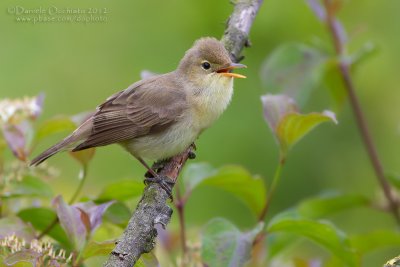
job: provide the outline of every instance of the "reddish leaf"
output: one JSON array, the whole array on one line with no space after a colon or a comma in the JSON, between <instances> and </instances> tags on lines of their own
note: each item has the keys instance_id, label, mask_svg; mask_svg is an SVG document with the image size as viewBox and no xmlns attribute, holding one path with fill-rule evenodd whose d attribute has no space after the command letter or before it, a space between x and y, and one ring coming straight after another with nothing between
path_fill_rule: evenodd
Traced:
<instances>
[{"instance_id":1,"label":"reddish leaf","mask_svg":"<svg viewBox=\"0 0 400 267\"><path fill-rule=\"evenodd\" d=\"M11 149L14 155L19 159L23 161L27 160L28 154L28 149L26 148L27 144L27 135L31 130L31 125L26 121L24 121L17 125L7 124L3 125L3 131L4 137L8 145Z\"/></svg>"},{"instance_id":2,"label":"reddish leaf","mask_svg":"<svg viewBox=\"0 0 400 267\"><path fill-rule=\"evenodd\" d=\"M99 227L102 222L102 218L108 207L112 205L115 201L110 201L100 205L96 205L92 202L79 203L74 205L74 206L86 214L87 218L84 219L89 221L90 228L89 228L91 233Z\"/></svg>"},{"instance_id":3,"label":"reddish leaf","mask_svg":"<svg viewBox=\"0 0 400 267\"><path fill-rule=\"evenodd\" d=\"M53 206L55 207L58 218L62 227L65 231L77 250L81 249L85 242L88 235L87 229L81 217L81 211L77 207L71 206L64 202L62 196L57 196L53 201Z\"/></svg>"},{"instance_id":4,"label":"reddish leaf","mask_svg":"<svg viewBox=\"0 0 400 267\"><path fill-rule=\"evenodd\" d=\"M273 132L275 132L276 127L283 116L289 113L298 112L298 107L293 99L285 95L275 95L267 94L260 97L263 105L264 117L268 125Z\"/></svg>"},{"instance_id":5,"label":"reddish leaf","mask_svg":"<svg viewBox=\"0 0 400 267\"><path fill-rule=\"evenodd\" d=\"M88 244L85 248L84 253L83 251L82 257L85 259L96 256L105 256L110 254L114 248L115 247L115 243L114 239L109 241L100 242L90 241Z\"/></svg>"},{"instance_id":6,"label":"reddish leaf","mask_svg":"<svg viewBox=\"0 0 400 267\"><path fill-rule=\"evenodd\" d=\"M81 203L74 205L70 206L66 204L60 195L53 200L53 204L55 208L62 227L70 238L76 249L81 249L87 240L96 228L101 224L101 220L103 215L106 210L113 202L104 203L100 205L96 205L92 202Z\"/></svg>"},{"instance_id":7,"label":"reddish leaf","mask_svg":"<svg viewBox=\"0 0 400 267\"><path fill-rule=\"evenodd\" d=\"M89 215L83 210L79 208L78 209L80 213L80 218L86 229L86 232L89 233L91 232L91 225Z\"/></svg>"}]
</instances>

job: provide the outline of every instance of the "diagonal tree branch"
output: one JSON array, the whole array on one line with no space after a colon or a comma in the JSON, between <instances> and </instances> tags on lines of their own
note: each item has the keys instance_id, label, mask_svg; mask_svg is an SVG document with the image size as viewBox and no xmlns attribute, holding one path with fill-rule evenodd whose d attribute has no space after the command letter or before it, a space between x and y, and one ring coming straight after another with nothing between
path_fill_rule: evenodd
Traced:
<instances>
[{"instance_id":1,"label":"diagonal tree branch","mask_svg":"<svg viewBox=\"0 0 400 267\"><path fill-rule=\"evenodd\" d=\"M103 267L131 267L137 262L142 254L150 252L155 247L155 239L157 232L154 226L158 223L165 227L169 222L172 215L172 210L166 203L169 197L159 184L153 183L146 186L143 193L142 197L125 230ZM234 5L234 10L227 22L226 29L222 38L222 41L227 49L231 54L233 61L238 62L243 59L241 52L243 48L249 46L248 36L255 17L264 0L236 0L232 2ZM166 179L170 179L175 182L182 168L193 152L194 147L192 146L181 154L174 157L164 164L162 168L158 170L158 174Z\"/></svg>"}]
</instances>

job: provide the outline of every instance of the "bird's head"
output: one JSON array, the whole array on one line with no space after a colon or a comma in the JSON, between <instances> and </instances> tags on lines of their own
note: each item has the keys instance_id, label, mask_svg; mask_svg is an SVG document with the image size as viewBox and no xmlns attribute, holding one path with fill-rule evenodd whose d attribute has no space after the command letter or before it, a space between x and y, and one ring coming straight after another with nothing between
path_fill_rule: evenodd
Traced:
<instances>
[{"instance_id":1,"label":"bird's head","mask_svg":"<svg viewBox=\"0 0 400 267\"><path fill-rule=\"evenodd\" d=\"M193 45L185 54L179 65L178 70L178 74L199 87L209 87L208 83L221 83L226 84L231 83L232 78L246 78L245 76L232 72L233 69L247 67L242 64L233 63L228 52L220 41L214 38L208 37L197 40Z\"/></svg>"}]
</instances>

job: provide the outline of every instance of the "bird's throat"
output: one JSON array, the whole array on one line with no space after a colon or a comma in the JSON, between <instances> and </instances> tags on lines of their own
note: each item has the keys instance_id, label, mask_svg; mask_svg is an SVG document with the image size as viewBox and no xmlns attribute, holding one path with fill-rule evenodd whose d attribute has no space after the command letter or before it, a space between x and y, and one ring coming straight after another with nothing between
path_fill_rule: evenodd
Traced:
<instances>
[{"instance_id":1,"label":"bird's throat","mask_svg":"<svg viewBox=\"0 0 400 267\"><path fill-rule=\"evenodd\" d=\"M190 103L193 108L193 117L195 126L200 128L202 130L209 127L216 120L217 120L229 104L233 94L233 78L221 77L217 74L214 76L207 77L203 84L207 84L207 86L201 88L197 88L192 92L194 92L189 98Z\"/></svg>"}]
</instances>

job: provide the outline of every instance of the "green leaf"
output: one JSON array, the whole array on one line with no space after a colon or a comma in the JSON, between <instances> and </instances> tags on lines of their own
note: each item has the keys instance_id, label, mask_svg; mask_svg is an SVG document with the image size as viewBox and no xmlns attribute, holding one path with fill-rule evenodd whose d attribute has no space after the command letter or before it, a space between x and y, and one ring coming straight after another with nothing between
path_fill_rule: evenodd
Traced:
<instances>
[{"instance_id":1,"label":"green leaf","mask_svg":"<svg viewBox=\"0 0 400 267\"><path fill-rule=\"evenodd\" d=\"M43 256L39 253L33 250L27 249L28 250L18 251L8 256L4 259L4 262L5 266L24 267L32 267L37 265L37 258Z\"/></svg>"},{"instance_id":2,"label":"green leaf","mask_svg":"<svg viewBox=\"0 0 400 267\"><path fill-rule=\"evenodd\" d=\"M140 259L138 261L135 265L135 267L158 267L160 266L156 257L151 251L150 253L146 253L141 255Z\"/></svg>"},{"instance_id":3,"label":"green leaf","mask_svg":"<svg viewBox=\"0 0 400 267\"><path fill-rule=\"evenodd\" d=\"M52 118L46 121L41 125L39 127L36 133L36 135L34 139L34 143L38 143L44 139L45 138L53 134L66 131L72 131L76 128L76 124L69 117L65 116L60 116Z\"/></svg>"},{"instance_id":4,"label":"green leaf","mask_svg":"<svg viewBox=\"0 0 400 267\"><path fill-rule=\"evenodd\" d=\"M247 170L240 166L230 165L224 166L218 169L214 169L208 164L200 163L202 164L192 164L187 167L182 177L185 187L186 194L189 194L196 187L205 185L215 187L231 193L246 204L257 216L261 211L266 200L266 190L264 182L260 177L252 176Z\"/></svg>"},{"instance_id":5,"label":"green leaf","mask_svg":"<svg viewBox=\"0 0 400 267\"><path fill-rule=\"evenodd\" d=\"M303 216L311 219L320 218L334 213L353 208L358 207L367 206L371 203L366 197L358 195L349 195L333 194L328 195L323 195L305 200L300 203L297 208L298 213Z\"/></svg>"},{"instance_id":6,"label":"green leaf","mask_svg":"<svg viewBox=\"0 0 400 267\"><path fill-rule=\"evenodd\" d=\"M184 185L185 189L185 192L190 194L194 189L206 179L214 175L217 171L214 167L207 163L197 163L195 164L188 164L184 169L182 173L182 181Z\"/></svg>"},{"instance_id":7,"label":"green leaf","mask_svg":"<svg viewBox=\"0 0 400 267\"><path fill-rule=\"evenodd\" d=\"M115 247L115 243L114 239L109 241L99 242L91 241L87 244L83 252L82 256L85 260L86 259L96 256L109 255L114 248Z\"/></svg>"},{"instance_id":8,"label":"green leaf","mask_svg":"<svg viewBox=\"0 0 400 267\"><path fill-rule=\"evenodd\" d=\"M50 186L45 182L41 179L36 177L30 176L24 176L21 181L17 181L9 186L3 193L2 197L9 197L7 198L14 197L45 197L50 198L53 196L53 192Z\"/></svg>"},{"instance_id":9,"label":"green leaf","mask_svg":"<svg viewBox=\"0 0 400 267\"><path fill-rule=\"evenodd\" d=\"M21 211L16 215L24 221L30 223L33 227L41 232L45 230L57 217L56 213L52 209L41 207L36 208L28 208ZM58 223L46 234L51 237L60 243L65 247L69 249L72 248L71 243L70 243L66 234Z\"/></svg>"},{"instance_id":10,"label":"green leaf","mask_svg":"<svg viewBox=\"0 0 400 267\"><path fill-rule=\"evenodd\" d=\"M296 44L285 44L275 49L264 62L261 68L261 79L264 85L269 92L281 93L293 97L302 106L306 103L312 90L319 86L323 72L323 64L327 57L319 50L309 46L295 43Z\"/></svg>"},{"instance_id":11,"label":"green leaf","mask_svg":"<svg viewBox=\"0 0 400 267\"><path fill-rule=\"evenodd\" d=\"M351 267L355 266L359 266L358 259L352 249L349 241L347 237L343 232L339 230L333 225L327 222L321 221L315 221L299 217L296 213L290 212L285 212L274 217L269 224L266 231L270 234L280 232L287 233L291 233L309 238L318 244L324 247L334 255L342 260L346 265Z\"/></svg>"},{"instance_id":12,"label":"green leaf","mask_svg":"<svg viewBox=\"0 0 400 267\"><path fill-rule=\"evenodd\" d=\"M104 219L110 222L123 228L125 228L131 216L131 212L130 210L124 203L120 202L116 202L110 206L106 211L104 215Z\"/></svg>"},{"instance_id":13,"label":"green leaf","mask_svg":"<svg viewBox=\"0 0 400 267\"><path fill-rule=\"evenodd\" d=\"M266 187L263 180L257 176L252 176L247 170L242 167L233 165L229 165L219 168L218 171L214 175L203 181L203 184L219 188L226 191L231 193L242 201L252 210L257 214L261 212L266 200Z\"/></svg>"},{"instance_id":14,"label":"green leaf","mask_svg":"<svg viewBox=\"0 0 400 267\"><path fill-rule=\"evenodd\" d=\"M334 112L329 111L325 111L322 113L318 113L300 114L297 106L294 100L288 96L284 95L275 95L267 94L260 97L263 105L264 117L268 125L274 134L280 147L283 159L285 157L288 150L305 135L319 124L326 121L332 121L337 123Z\"/></svg>"},{"instance_id":15,"label":"green leaf","mask_svg":"<svg viewBox=\"0 0 400 267\"><path fill-rule=\"evenodd\" d=\"M336 255L332 255L332 256L324 261L323 267L335 267L342 266L343 264L341 260L336 257L334 256Z\"/></svg>"},{"instance_id":16,"label":"green leaf","mask_svg":"<svg viewBox=\"0 0 400 267\"><path fill-rule=\"evenodd\" d=\"M237 227L227 220L221 218L217 218L210 221L203 229L201 234L202 238L201 255L204 262L209 266L242 266L249 260L253 242L255 238L263 229L263 223L259 223L255 228L248 232L241 232Z\"/></svg>"},{"instance_id":17,"label":"green leaf","mask_svg":"<svg viewBox=\"0 0 400 267\"><path fill-rule=\"evenodd\" d=\"M328 59L325 63L324 68L323 83L324 87L328 90L333 101L334 111L340 111L347 98L347 92L345 88L343 83L343 79L339 71L337 59L333 58L334 59Z\"/></svg>"},{"instance_id":18,"label":"green leaf","mask_svg":"<svg viewBox=\"0 0 400 267\"><path fill-rule=\"evenodd\" d=\"M0 131L1 136L0 134L0 156L2 156L2 155L7 148L7 144L3 137L2 138L2 134Z\"/></svg>"},{"instance_id":19,"label":"green leaf","mask_svg":"<svg viewBox=\"0 0 400 267\"><path fill-rule=\"evenodd\" d=\"M309 132L317 126L323 122L332 121L336 123L335 115L331 112L325 112L323 113L311 113L307 114L291 113L285 115L279 122L276 128L276 134L280 144L283 154L286 154L289 149Z\"/></svg>"},{"instance_id":20,"label":"green leaf","mask_svg":"<svg viewBox=\"0 0 400 267\"><path fill-rule=\"evenodd\" d=\"M350 238L351 245L356 249L358 253L362 254L362 255L375 250L387 247L400 247L400 234L398 231L388 230L381 230L352 236Z\"/></svg>"},{"instance_id":21,"label":"green leaf","mask_svg":"<svg viewBox=\"0 0 400 267\"><path fill-rule=\"evenodd\" d=\"M107 185L96 199L96 202L103 202L107 201L112 200L124 201L141 195L144 189L144 184L142 181L128 180L123 180L125 181L120 181Z\"/></svg>"},{"instance_id":22,"label":"green leaf","mask_svg":"<svg viewBox=\"0 0 400 267\"><path fill-rule=\"evenodd\" d=\"M2 138L2 134L0 130L0 172L3 172L4 170L4 163L5 165L4 158L4 153L7 148L7 144L5 140ZM0 185L1 188L3 186L3 182L1 182Z\"/></svg>"},{"instance_id":23,"label":"green leaf","mask_svg":"<svg viewBox=\"0 0 400 267\"><path fill-rule=\"evenodd\" d=\"M288 233L281 233L278 235L267 235L266 239L267 243L266 245L268 249L267 251L268 255L268 258L271 259L275 257L281 253L285 250L290 248L291 245L295 244L298 239L295 235Z\"/></svg>"}]
</instances>

